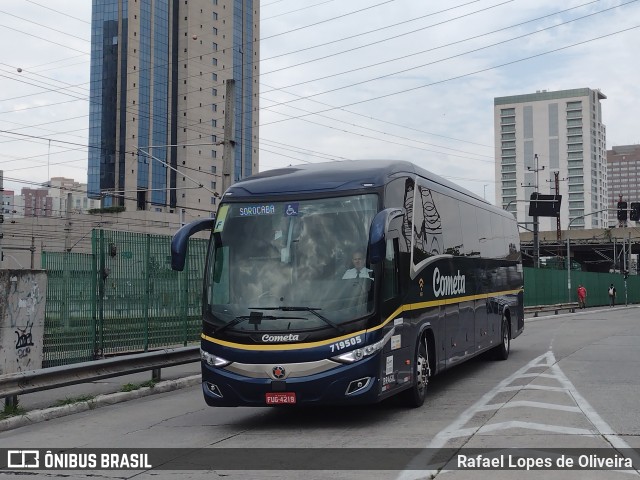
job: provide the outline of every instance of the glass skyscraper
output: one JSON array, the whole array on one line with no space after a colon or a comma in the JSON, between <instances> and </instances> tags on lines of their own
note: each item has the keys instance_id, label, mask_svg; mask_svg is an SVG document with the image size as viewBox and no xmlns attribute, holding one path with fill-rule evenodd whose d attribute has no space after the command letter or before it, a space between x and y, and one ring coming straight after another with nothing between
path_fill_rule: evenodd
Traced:
<instances>
[{"instance_id":1,"label":"glass skyscraper","mask_svg":"<svg viewBox=\"0 0 640 480\"><path fill-rule=\"evenodd\" d=\"M258 171L257 145L258 131L257 105L258 83L253 80L259 73L259 0L93 0L88 175L88 190L91 198L103 198L103 206L120 205L132 210L173 211L184 208L192 217L207 216L214 212L222 184L225 81L232 79L235 84L233 139L236 145L231 161L233 182Z\"/></svg>"}]
</instances>

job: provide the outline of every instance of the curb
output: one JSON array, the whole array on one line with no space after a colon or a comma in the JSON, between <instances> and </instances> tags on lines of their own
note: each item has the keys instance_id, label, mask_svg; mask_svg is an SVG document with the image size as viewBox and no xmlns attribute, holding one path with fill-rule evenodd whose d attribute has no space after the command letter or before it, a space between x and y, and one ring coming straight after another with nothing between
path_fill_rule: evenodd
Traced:
<instances>
[{"instance_id":1,"label":"curb","mask_svg":"<svg viewBox=\"0 0 640 480\"><path fill-rule=\"evenodd\" d=\"M20 427L70 415L98 408L148 396L159 393L163 393L193 386L201 383L201 375L199 374L174 380L161 381L152 387L145 387L129 392L118 392L107 394L101 394L90 400L62 406L30 411L23 415L11 417L0 421L0 432L15 429Z\"/></svg>"}]
</instances>

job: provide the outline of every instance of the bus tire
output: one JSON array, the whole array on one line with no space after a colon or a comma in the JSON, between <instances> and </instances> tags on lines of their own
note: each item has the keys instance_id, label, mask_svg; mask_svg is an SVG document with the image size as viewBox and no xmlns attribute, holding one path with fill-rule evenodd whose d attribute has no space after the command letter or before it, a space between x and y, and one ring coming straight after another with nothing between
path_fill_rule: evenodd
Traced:
<instances>
[{"instance_id":1,"label":"bus tire","mask_svg":"<svg viewBox=\"0 0 640 480\"><path fill-rule=\"evenodd\" d=\"M507 316L503 314L502 318L501 327L501 344L497 346L494 350L494 358L497 360L507 360L509 356L510 350L510 325Z\"/></svg>"},{"instance_id":2,"label":"bus tire","mask_svg":"<svg viewBox=\"0 0 640 480\"><path fill-rule=\"evenodd\" d=\"M409 407L416 408L423 405L427 394L427 389L429 381L430 371L429 363L428 340L426 334L422 334L415 353L414 360L415 375L414 382L411 388L401 393L402 399L404 404Z\"/></svg>"}]
</instances>

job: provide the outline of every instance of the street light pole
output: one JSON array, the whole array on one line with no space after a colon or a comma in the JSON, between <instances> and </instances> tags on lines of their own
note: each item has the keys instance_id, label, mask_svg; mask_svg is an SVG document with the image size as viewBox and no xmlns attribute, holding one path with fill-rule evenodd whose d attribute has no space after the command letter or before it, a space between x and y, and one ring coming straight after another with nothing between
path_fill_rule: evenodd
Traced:
<instances>
[{"instance_id":1,"label":"street light pole","mask_svg":"<svg viewBox=\"0 0 640 480\"><path fill-rule=\"evenodd\" d=\"M576 220L608 210L609 209L603 209L576 217L570 220L567 229L567 240L566 238L567 246L567 274L568 296L568 301L570 304L572 295L571 292L571 270L570 241L570 228L572 223Z\"/></svg>"}]
</instances>

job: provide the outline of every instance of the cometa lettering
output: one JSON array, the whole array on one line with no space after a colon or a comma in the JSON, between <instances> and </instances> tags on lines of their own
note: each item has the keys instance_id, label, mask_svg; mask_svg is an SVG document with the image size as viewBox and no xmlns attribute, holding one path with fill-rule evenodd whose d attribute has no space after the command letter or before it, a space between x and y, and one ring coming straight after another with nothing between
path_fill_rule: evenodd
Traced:
<instances>
[{"instance_id":1,"label":"cometa lettering","mask_svg":"<svg viewBox=\"0 0 640 480\"><path fill-rule=\"evenodd\" d=\"M299 335L297 334L274 335L265 334L261 337L263 342L292 342L299 341Z\"/></svg>"},{"instance_id":2,"label":"cometa lettering","mask_svg":"<svg viewBox=\"0 0 640 480\"><path fill-rule=\"evenodd\" d=\"M463 294L466 292L465 283L465 275L460 275L460 270L457 271L457 275L451 276L442 275L437 267L435 267L433 275L433 289L435 297L438 297L450 295Z\"/></svg>"}]
</instances>

